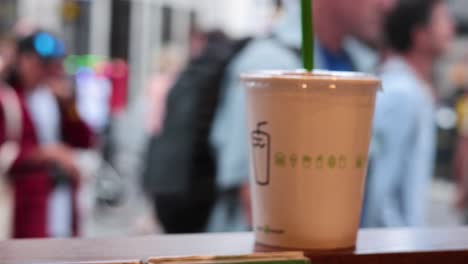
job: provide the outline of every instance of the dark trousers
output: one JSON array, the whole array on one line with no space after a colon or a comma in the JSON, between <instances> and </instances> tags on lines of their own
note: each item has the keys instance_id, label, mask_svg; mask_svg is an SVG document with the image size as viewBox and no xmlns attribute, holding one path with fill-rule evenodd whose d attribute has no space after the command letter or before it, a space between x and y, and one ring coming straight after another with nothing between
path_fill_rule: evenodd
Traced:
<instances>
[{"instance_id":1,"label":"dark trousers","mask_svg":"<svg viewBox=\"0 0 468 264\"><path fill-rule=\"evenodd\" d=\"M198 199L194 197L179 195L154 195L154 204L156 217L158 218L166 233L171 234L194 233L201 233L206 231L206 227L215 201L214 199Z\"/></svg>"}]
</instances>

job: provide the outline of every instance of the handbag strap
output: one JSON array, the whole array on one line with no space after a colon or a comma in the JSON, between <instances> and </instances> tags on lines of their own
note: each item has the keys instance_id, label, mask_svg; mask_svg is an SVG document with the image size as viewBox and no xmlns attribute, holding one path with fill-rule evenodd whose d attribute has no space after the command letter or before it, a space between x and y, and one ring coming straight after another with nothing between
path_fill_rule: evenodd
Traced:
<instances>
[{"instance_id":1,"label":"handbag strap","mask_svg":"<svg viewBox=\"0 0 468 264\"><path fill-rule=\"evenodd\" d=\"M6 141L17 141L21 138L22 130L22 123L21 121L22 117L21 108L18 96L12 89L8 88L3 88L1 92L0 100L0 104L2 108L2 111L4 115L5 129L5 135Z\"/></svg>"},{"instance_id":2,"label":"handbag strap","mask_svg":"<svg viewBox=\"0 0 468 264\"><path fill-rule=\"evenodd\" d=\"M0 145L0 177L4 176L10 169L19 154L19 141L22 135L22 111L19 99L16 93L11 89L7 87L3 87L0 83L0 109L2 110L4 118L5 142Z\"/></svg>"}]
</instances>

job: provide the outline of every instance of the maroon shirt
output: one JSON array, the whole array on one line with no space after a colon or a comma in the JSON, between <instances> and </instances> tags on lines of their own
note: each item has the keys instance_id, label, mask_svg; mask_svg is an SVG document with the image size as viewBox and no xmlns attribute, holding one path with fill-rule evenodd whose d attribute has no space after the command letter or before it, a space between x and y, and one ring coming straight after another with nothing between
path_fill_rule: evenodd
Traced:
<instances>
[{"instance_id":1,"label":"maroon shirt","mask_svg":"<svg viewBox=\"0 0 468 264\"><path fill-rule=\"evenodd\" d=\"M26 107L25 98L21 88L18 85L15 89L18 95L22 111L22 135L20 141L20 153L9 173L12 178L14 193L14 225L13 234L14 238L43 238L48 236L47 219L48 202L49 196L52 190L52 177L46 164L41 164L37 162L34 156L39 145L37 134L30 115ZM87 148L93 146L93 134L89 128L78 116L76 109L74 105L60 106L61 122L61 129L63 142L73 147L82 148ZM78 183L74 182L73 187L74 204L73 209L74 218L73 229L76 236L78 230L77 226L76 193ZM5 142L5 125L3 113L0 110L0 142Z\"/></svg>"}]
</instances>

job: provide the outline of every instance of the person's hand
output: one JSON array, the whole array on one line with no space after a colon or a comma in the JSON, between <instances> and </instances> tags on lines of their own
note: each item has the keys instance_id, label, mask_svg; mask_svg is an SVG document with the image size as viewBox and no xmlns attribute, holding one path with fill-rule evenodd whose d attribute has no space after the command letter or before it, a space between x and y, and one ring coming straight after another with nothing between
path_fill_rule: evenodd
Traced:
<instances>
[{"instance_id":1,"label":"person's hand","mask_svg":"<svg viewBox=\"0 0 468 264\"><path fill-rule=\"evenodd\" d=\"M2 56L0 56L0 76L4 74L6 67L6 63Z\"/></svg>"},{"instance_id":2,"label":"person's hand","mask_svg":"<svg viewBox=\"0 0 468 264\"><path fill-rule=\"evenodd\" d=\"M246 219L247 224L248 224L251 228L253 224L252 215L252 206L251 195L250 186L248 182L241 186L240 191L240 196L242 207L243 205L244 212Z\"/></svg>"},{"instance_id":3,"label":"person's hand","mask_svg":"<svg viewBox=\"0 0 468 264\"><path fill-rule=\"evenodd\" d=\"M455 196L455 202L454 204L455 208L461 211L465 209L466 207L466 193L462 190L457 190L457 192Z\"/></svg>"},{"instance_id":4,"label":"person's hand","mask_svg":"<svg viewBox=\"0 0 468 264\"><path fill-rule=\"evenodd\" d=\"M455 207L461 210L465 209L467 205L468 197L468 168L467 164L468 156L468 139L465 137L460 137L457 145L454 157L453 171L456 181L456 186L457 188L455 202Z\"/></svg>"},{"instance_id":5,"label":"person's hand","mask_svg":"<svg viewBox=\"0 0 468 264\"><path fill-rule=\"evenodd\" d=\"M46 161L58 166L66 172L71 178L75 179L79 179L80 173L78 167L75 161L74 151L70 148L62 144L58 144L54 145L50 145L42 147L42 153Z\"/></svg>"},{"instance_id":6,"label":"person's hand","mask_svg":"<svg viewBox=\"0 0 468 264\"><path fill-rule=\"evenodd\" d=\"M50 78L47 80L47 84L50 89L56 98L61 102L69 102L73 101L73 90L71 82L68 79L64 78Z\"/></svg>"}]
</instances>

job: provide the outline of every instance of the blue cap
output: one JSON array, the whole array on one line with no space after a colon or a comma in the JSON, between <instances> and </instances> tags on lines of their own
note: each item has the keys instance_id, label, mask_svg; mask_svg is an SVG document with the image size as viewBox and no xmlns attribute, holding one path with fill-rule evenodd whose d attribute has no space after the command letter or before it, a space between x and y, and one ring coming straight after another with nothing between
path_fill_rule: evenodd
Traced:
<instances>
[{"instance_id":1,"label":"blue cap","mask_svg":"<svg viewBox=\"0 0 468 264\"><path fill-rule=\"evenodd\" d=\"M65 57L65 46L63 42L53 35L47 32L40 31L20 41L18 47L20 52L33 52L37 54L41 59L48 60L60 59Z\"/></svg>"}]
</instances>

